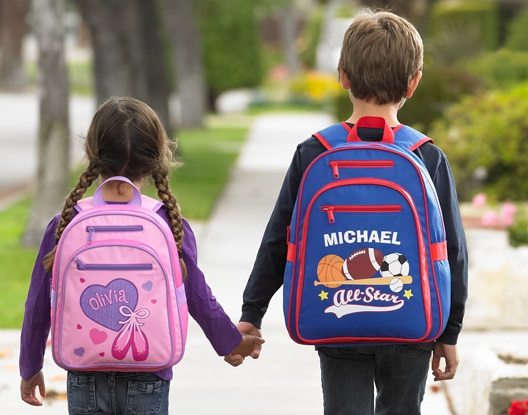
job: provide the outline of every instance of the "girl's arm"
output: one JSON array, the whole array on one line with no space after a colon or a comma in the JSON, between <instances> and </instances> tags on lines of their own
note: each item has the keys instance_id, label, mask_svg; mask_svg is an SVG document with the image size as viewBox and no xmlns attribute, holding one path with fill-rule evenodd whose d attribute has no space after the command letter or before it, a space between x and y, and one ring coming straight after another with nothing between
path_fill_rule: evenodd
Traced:
<instances>
[{"instance_id":1,"label":"girl's arm","mask_svg":"<svg viewBox=\"0 0 528 415\"><path fill-rule=\"evenodd\" d=\"M28 293L25 305L25 312L21 335L21 340L19 362L19 368L21 377L26 380L30 379L42 369L46 344L50 328L50 293L51 275L43 267L42 263L45 256L55 245L55 230L58 220L58 215L48 225L41 243L32 274Z\"/></svg>"},{"instance_id":2,"label":"girl's arm","mask_svg":"<svg viewBox=\"0 0 528 415\"><path fill-rule=\"evenodd\" d=\"M234 351L242 341L242 337L238 330L229 317L225 312L212 293L210 288L207 284L203 273L199 268L197 262L197 254L196 241L193 233L187 221L184 221L184 235L183 259L186 265L188 274L185 283L185 288L187 299L189 313L200 326L216 352L220 356L224 356Z\"/></svg>"}]
</instances>

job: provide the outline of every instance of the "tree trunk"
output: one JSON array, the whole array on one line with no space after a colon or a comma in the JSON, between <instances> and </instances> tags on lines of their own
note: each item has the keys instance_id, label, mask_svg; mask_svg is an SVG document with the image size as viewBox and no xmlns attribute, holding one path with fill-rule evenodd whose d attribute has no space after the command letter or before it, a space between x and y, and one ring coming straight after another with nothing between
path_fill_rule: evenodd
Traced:
<instances>
[{"instance_id":1,"label":"tree trunk","mask_svg":"<svg viewBox=\"0 0 528 415\"><path fill-rule=\"evenodd\" d=\"M294 2L290 2L282 8L279 18L280 30L282 47L289 76L295 76L299 71L299 60L296 43L298 32L298 22L299 22L297 10Z\"/></svg>"},{"instance_id":2,"label":"tree trunk","mask_svg":"<svg viewBox=\"0 0 528 415\"><path fill-rule=\"evenodd\" d=\"M11 90L16 90L21 88L26 84L26 79L23 64L22 48L24 37L27 31L27 25L25 20L29 6L27 0L0 0L0 88Z\"/></svg>"},{"instance_id":3,"label":"tree trunk","mask_svg":"<svg viewBox=\"0 0 528 415\"><path fill-rule=\"evenodd\" d=\"M130 64L129 51L127 47L126 24L129 8L124 5L122 0L75 0L84 20L90 29L94 59L94 80L97 102L101 103L111 96L134 96L133 87L134 83Z\"/></svg>"},{"instance_id":4,"label":"tree trunk","mask_svg":"<svg viewBox=\"0 0 528 415\"><path fill-rule=\"evenodd\" d=\"M165 21L172 47L172 61L175 72L176 86L181 104L180 126L189 128L194 127L202 127L206 110L206 91L202 51L202 42L198 24L197 16L193 7L192 0L163 0Z\"/></svg>"},{"instance_id":5,"label":"tree trunk","mask_svg":"<svg viewBox=\"0 0 528 415\"><path fill-rule=\"evenodd\" d=\"M143 100L156 110L165 126L169 126L168 100L170 91L165 63L163 38L159 12L156 0L75 0L82 16L90 29L94 56L94 76L97 101L101 103L111 96L130 96Z\"/></svg>"},{"instance_id":6,"label":"tree trunk","mask_svg":"<svg viewBox=\"0 0 528 415\"><path fill-rule=\"evenodd\" d=\"M64 0L34 0L32 4L32 13L34 21L34 31L38 42L39 86L40 95L39 106L38 161L36 180L36 190L27 227L23 239L23 245L28 246L38 246L44 230L49 220L61 207L70 180L69 163L69 84L68 73L64 53Z\"/></svg>"},{"instance_id":7,"label":"tree trunk","mask_svg":"<svg viewBox=\"0 0 528 415\"><path fill-rule=\"evenodd\" d=\"M140 36L137 47L139 60L138 67L142 69L139 79L143 80L144 87L142 91L138 91L138 98L146 102L156 110L165 128L170 132L169 105L170 87L166 56L165 51L165 36L163 28L163 20L161 16L162 10L161 5L156 1L136 0L137 4L137 10L140 17L139 25L140 31Z\"/></svg>"}]
</instances>

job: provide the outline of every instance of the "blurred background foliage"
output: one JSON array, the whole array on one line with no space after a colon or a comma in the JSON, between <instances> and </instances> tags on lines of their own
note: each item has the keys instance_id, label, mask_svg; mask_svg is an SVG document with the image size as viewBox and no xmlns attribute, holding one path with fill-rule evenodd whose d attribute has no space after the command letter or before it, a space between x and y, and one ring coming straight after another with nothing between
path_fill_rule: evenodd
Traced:
<instances>
[{"instance_id":1,"label":"blurred background foliage","mask_svg":"<svg viewBox=\"0 0 528 415\"><path fill-rule=\"evenodd\" d=\"M338 120L346 119L352 110L348 94L338 83L336 68L342 36L354 15L363 7L387 8L408 18L420 31L426 47L422 82L413 98L405 102L399 119L433 136L451 159L463 200L470 200L476 192L485 192L498 199L528 200L528 187L521 180L528 149L524 144L526 128L523 113L528 92L528 3L523 0L128 0L57 0L65 3L65 38L71 94L93 95L98 103L111 95L132 95L146 101L158 111L168 129L176 135L187 129L205 129L207 114L245 111L249 114L269 110L320 110L330 112ZM35 19L30 10L31 0L0 1L0 88L7 90L34 89L41 75L33 53L22 53L24 43L34 49L35 39L31 34ZM187 144L180 149L184 157Z\"/></svg>"}]
</instances>

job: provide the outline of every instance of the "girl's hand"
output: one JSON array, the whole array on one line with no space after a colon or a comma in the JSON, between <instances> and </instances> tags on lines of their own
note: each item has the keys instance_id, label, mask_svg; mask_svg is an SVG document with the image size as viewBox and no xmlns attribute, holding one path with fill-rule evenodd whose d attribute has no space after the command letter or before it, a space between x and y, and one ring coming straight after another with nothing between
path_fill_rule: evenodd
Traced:
<instances>
[{"instance_id":1,"label":"girl's hand","mask_svg":"<svg viewBox=\"0 0 528 415\"><path fill-rule=\"evenodd\" d=\"M259 348L265 341L261 337L249 334L242 334L242 340L236 349L231 352L231 355L239 355L243 357L247 357L252 353L255 348Z\"/></svg>"},{"instance_id":2,"label":"girl's hand","mask_svg":"<svg viewBox=\"0 0 528 415\"><path fill-rule=\"evenodd\" d=\"M28 380L22 379L20 385L21 399L30 405L35 406L42 406L42 402L37 398L36 393L36 388L38 387L41 397L46 398L46 392L44 378L42 371L40 371Z\"/></svg>"}]
</instances>

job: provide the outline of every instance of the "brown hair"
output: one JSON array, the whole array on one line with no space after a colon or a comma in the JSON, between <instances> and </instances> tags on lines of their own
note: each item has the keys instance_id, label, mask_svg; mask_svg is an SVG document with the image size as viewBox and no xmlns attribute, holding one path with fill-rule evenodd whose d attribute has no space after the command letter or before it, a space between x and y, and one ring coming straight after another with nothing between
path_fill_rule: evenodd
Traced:
<instances>
[{"instance_id":1,"label":"brown hair","mask_svg":"<svg viewBox=\"0 0 528 415\"><path fill-rule=\"evenodd\" d=\"M356 16L345 34L341 51L338 69L346 74L350 82L350 92L354 97L380 105L399 102L406 96L410 79L421 70L423 65L423 45L421 37L415 27L405 19L387 11L374 11L367 8Z\"/></svg>"},{"instance_id":2,"label":"brown hair","mask_svg":"<svg viewBox=\"0 0 528 415\"><path fill-rule=\"evenodd\" d=\"M127 97L112 97L99 106L91 122L85 141L85 152L89 162L88 167L80 176L77 184L66 199L56 230L56 241L60 239L65 228L74 217L74 207L97 177L125 176L133 182L149 176L153 178L159 197L167 209L170 227L181 257L184 235L182 218L178 204L170 189L168 176L172 158L170 143L165 130L155 111L142 101ZM47 271L51 270L55 254L55 248L45 257L44 266ZM180 259L184 276L186 274L185 263Z\"/></svg>"}]
</instances>

